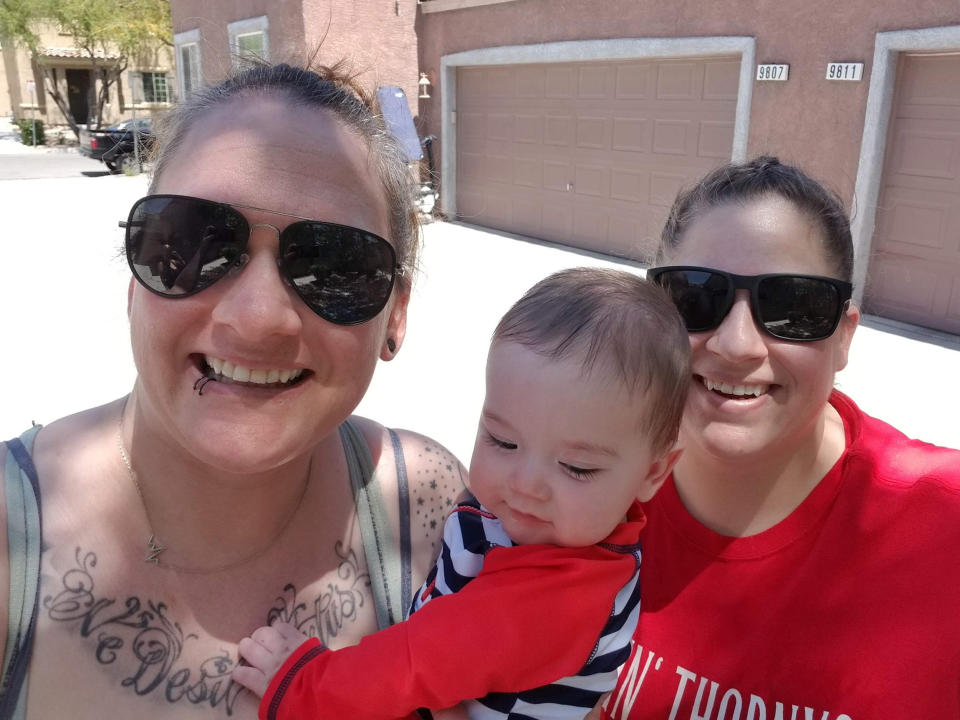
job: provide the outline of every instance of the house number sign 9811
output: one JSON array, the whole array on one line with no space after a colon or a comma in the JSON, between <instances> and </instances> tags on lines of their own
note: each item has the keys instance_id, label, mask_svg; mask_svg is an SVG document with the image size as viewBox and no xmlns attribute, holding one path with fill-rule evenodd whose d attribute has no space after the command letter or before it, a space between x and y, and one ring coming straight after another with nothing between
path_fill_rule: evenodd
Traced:
<instances>
[{"instance_id":1,"label":"house number sign 9811","mask_svg":"<svg viewBox=\"0 0 960 720\"><path fill-rule=\"evenodd\" d=\"M826 80L855 81L862 81L863 63L852 63L830 62L827 67Z\"/></svg>"},{"instance_id":2,"label":"house number sign 9811","mask_svg":"<svg viewBox=\"0 0 960 720\"><path fill-rule=\"evenodd\" d=\"M756 81L787 81L789 73L789 64L757 64Z\"/></svg>"}]
</instances>

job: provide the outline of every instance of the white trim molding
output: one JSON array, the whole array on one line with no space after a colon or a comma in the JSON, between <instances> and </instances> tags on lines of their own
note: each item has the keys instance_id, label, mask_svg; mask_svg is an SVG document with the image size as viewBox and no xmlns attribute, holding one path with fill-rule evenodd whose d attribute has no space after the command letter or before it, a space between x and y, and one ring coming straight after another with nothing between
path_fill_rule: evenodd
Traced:
<instances>
[{"instance_id":1,"label":"white trim molding","mask_svg":"<svg viewBox=\"0 0 960 720\"><path fill-rule=\"evenodd\" d=\"M196 68L193 69L197 76L191 78L194 86L190 91L203 85L202 76L201 35L199 28L181 32L174 35L174 65L176 72L176 96L182 101L188 93L185 87L184 70L182 63L182 49L186 46L194 46L196 55Z\"/></svg>"},{"instance_id":2,"label":"white trim molding","mask_svg":"<svg viewBox=\"0 0 960 720\"><path fill-rule=\"evenodd\" d=\"M230 51L233 62L236 63L240 60L239 37L259 33L263 35L263 47L262 60L269 60L269 25L267 15L262 16L235 21L228 24L228 32Z\"/></svg>"},{"instance_id":3,"label":"white trim molding","mask_svg":"<svg viewBox=\"0 0 960 720\"><path fill-rule=\"evenodd\" d=\"M886 144L893 103L898 57L901 52L936 52L960 50L960 26L946 26L922 29L882 32L876 34L875 49L864 121L859 163L855 185L851 229L854 247L854 300L858 303L862 302L868 270L884 163Z\"/></svg>"},{"instance_id":4,"label":"white trim molding","mask_svg":"<svg viewBox=\"0 0 960 720\"><path fill-rule=\"evenodd\" d=\"M418 0L421 11L426 14L465 9L474 7L512 2L516 2L518 0Z\"/></svg>"},{"instance_id":5,"label":"white trim molding","mask_svg":"<svg viewBox=\"0 0 960 720\"><path fill-rule=\"evenodd\" d=\"M443 55L441 59L441 204L444 212L451 216L456 215L456 129L454 115L456 108L456 72L459 67L489 65L561 63L658 58L680 58L740 55L741 61L731 160L745 161L749 128L749 117L753 85L753 71L755 60L755 38L743 36L719 36L713 37L659 38L633 38L555 42L538 44L494 47Z\"/></svg>"}]
</instances>

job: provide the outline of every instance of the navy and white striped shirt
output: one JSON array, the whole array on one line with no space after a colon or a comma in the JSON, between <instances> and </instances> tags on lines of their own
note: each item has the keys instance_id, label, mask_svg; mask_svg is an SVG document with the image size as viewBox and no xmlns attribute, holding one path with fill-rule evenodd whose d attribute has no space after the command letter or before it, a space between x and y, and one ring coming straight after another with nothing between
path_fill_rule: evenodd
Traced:
<instances>
[{"instance_id":1,"label":"navy and white striped shirt","mask_svg":"<svg viewBox=\"0 0 960 720\"><path fill-rule=\"evenodd\" d=\"M576 675L565 677L549 684L514 693L492 693L482 698L464 702L471 720L518 720L582 718L595 706L601 696L615 687L618 668L629 658L632 637L637 625L640 608L640 548L638 542L630 545L599 544L607 550L633 556L635 568L630 580L610 596L610 613L589 658ZM422 587L415 595L410 612L414 613L435 597L456 593L479 574L486 554L494 548L515 546L499 520L472 498L454 509L445 523L441 554ZM490 612L504 613L509 620L509 608L490 608ZM550 598L544 598L544 613L550 613ZM510 631L523 633L523 628L513 626ZM571 577L570 582L576 584L577 578Z\"/></svg>"}]
</instances>

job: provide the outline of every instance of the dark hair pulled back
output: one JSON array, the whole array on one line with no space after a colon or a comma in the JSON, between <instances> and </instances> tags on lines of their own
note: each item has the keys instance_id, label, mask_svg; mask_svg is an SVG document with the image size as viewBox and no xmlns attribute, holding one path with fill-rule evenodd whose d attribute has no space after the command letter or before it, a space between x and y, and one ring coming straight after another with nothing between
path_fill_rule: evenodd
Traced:
<instances>
[{"instance_id":1,"label":"dark hair pulled back","mask_svg":"<svg viewBox=\"0 0 960 720\"><path fill-rule=\"evenodd\" d=\"M729 163L714 170L691 188L681 191L674 202L663 230L657 254L657 264L662 264L670 256L670 251L682 245L683 236L691 223L705 210L728 203L742 203L768 195L780 196L791 202L801 211L818 222L822 230L824 250L827 258L834 266L838 278L850 282L853 274L853 247L849 219L839 197L796 167L781 163L778 158L771 156L759 156L745 163Z\"/></svg>"}]
</instances>

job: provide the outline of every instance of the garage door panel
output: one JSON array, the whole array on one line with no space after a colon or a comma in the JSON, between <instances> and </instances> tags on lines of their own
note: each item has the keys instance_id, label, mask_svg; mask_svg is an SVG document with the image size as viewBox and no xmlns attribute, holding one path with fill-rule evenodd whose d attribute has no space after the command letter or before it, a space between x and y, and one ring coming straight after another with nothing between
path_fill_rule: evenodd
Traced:
<instances>
[{"instance_id":1,"label":"garage door panel","mask_svg":"<svg viewBox=\"0 0 960 720\"><path fill-rule=\"evenodd\" d=\"M575 120L572 116L566 115L547 115L545 118L544 129L544 145L557 145L568 146L573 143L574 135Z\"/></svg>"},{"instance_id":2,"label":"garage door panel","mask_svg":"<svg viewBox=\"0 0 960 720\"><path fill-rule=\"evenodd\" d=\"M480 153L461 152L458 155L458 172L461 183L472 185L481 183L486 180L485 157Z\"/></svg>"},{"instance_id":3,"label":"garage door panel","mask_svg":"<svg viewBox=\"0 0 960 720\"><path fill-rule=\"evenodd\" d=\"M595 166L579 165L575 168L574 190L577 195L586 195L605 198L609 197L609 169L603 166L593 165Z\"/></svg>"},{"instance_id":4,"label":"garage door panel","mask_svg":"<svg viewBox=\"0 0 960 720\"><path fill-rule=\"evenodd\" d=\"M901 56L882 180L864 306L867 311L960 334L960 81L960 55L942 56Z\"/></svg>"},{"instance_id":5,"label":"garage door panel","mask_svg":"<svg viewBox=\"0 0 960 720\"><path fill-rule=\"evenodd\" d=\"M676 120L656 119L653 124L653 153L663 154L687 155L692 141L693 123L689 120Z\"/></svg>"},{"instance_id":6,"label":"garage door panel","mask_svg":"<svg viewBox=\"0 0 960 720\"><path fill-rule=\"evenodd\" d=\"M632 63L617 67L615 81L615 97L619 100L645 100L653 97L655 93L656 73L656 66L650 63Z\"/></svg>"},{"instance_id":7,"label":"garage door panel","mask_svg":"<svg viewBox=\"0 0 960 720\"><path fill-rule=\"evenodd\" d=\"M651 172L650 177L650 192L648 202L651 206L670 207L679 190L685 186L686 182L686 176L678 173L670 173L662 172Z\"/></svg>"},{"instance_id":8,"label":"garage door panel","mask_svg":"<svg viewBox=\"0 0 960 720\"><path fill-rule=\"evenodd\" d=\"M493 182L510 185L513 177L513 164L511 156L489 154L486 159L485 165L487 178Z\"/></svg>"},{"instance_id":9,"label":"garage door panel","mask_svg":"<svg viewBox=\"0 0 960 720\"><path fill-rule=\"evenodd\" d=\"M703 99L712 100L735 101L737 97L739 86L740 65L738 61L729 60L727 61L710 61L705 64L704 75Z\"/></svg>"},{"instance_id":10,"label":"garage door panel","mask_svg":"<svg viewBox=\"0 0 960 720\"><path fill-rule=\"evenodd\" d=\"M542 219L542 237L549 239L564 238L567 242L572 235L573 221L573 208L564 195L562 202L558 202L551 198L552 202L545 201Z\"/></svg>"},{"instance_id":11,"label":"garage door panel","mask_svg":"<svg viewBox=\"0 0 960 720\"><path fill-rule=\"evenodd\" d=\"M607 117L581 117L577 118L576 146L581 148L610 149L610 124Z\"/></svg>"},{"instance_id":12,"label":"garage door panel","mask_svg":"<svg viewBox=\"0 0 960 720\"><path fill-rule=\"evenodd\" d=\"M612 149L620 151L635 152L650 152L652 139L651 125L646 117L614 117L612 123Z\"/></svg>"},{"instance_id":13,"label":"garage door panel","mask_svg":"<svg viewBox=\"0 0 960 720\"><path fill-rule=\"evenodd\" d=\"M960 131L936 131L927 127L918 127L916 123L903 123L894 136L895 150L890 167L891 172L928 178L956 180L960 169Z\"/></svg>"},{"instance_id":14,"label":"garage door panel","mask_svg":"<svg viewBox=\"0 0 960 720\"><path fill-rule=\"evenodd\" d=\"M500 113L489 113L486 117L486 136L488 140L507 142L512 142L513 138L514 117L512 114Z\"/></svg>"},{"instance_id":15,"label":"garage door panel","mask_svg":"<svg viewBox=\"0 0 960 720\"><path fill-rule=\"evenodd\" d=\"M516 185L540 189L544 184L542 162L538 159L515 158L513 160L513 183Z\"/></svg>"},{"instance_id":16,"label":"garage door panel","mask_svg":"<svg viewBox=\"0 0 960 720\"><path fill-rule=\"evenodd\" d=\"M886 308L922 315L932 312L937 291L939 276L935 268L926 268L921 265L912 263L909 256L886 253L873 259L876 267L872 275L874 290L887 298L882 304Z\"/></svg>"},{"instance_id":17,"label":"garage door panel","mask_svg":"<svg viewBox=\"0 0 960 720\"><path fill-rule=\"evenodd\" d=\"M602 99L608 97L614 76L612 67L603 65L587 65L579 67L578 80L578 98L583 99Z\"/></svg>"},{"instance_id":18,"label":"garage door panel","mask_svg":"<svg viewBox=\"0 0 960 720\"><path fill-rule=\"evenodd\" d=\"M960 108L960 84L957 80L957 58L954 54L942 56L919 56L902 58L909 66L908 71L902 74L899 91L901 103L905 105L919 105L952 106Z\"/></svg>"},{"instance_id":19,"label":"garage door panel","mask_svg":"<svg viewBox=\"0 0 960 720\"><path fill-rule=\"evenodd\" d=\"M913 252L922 253L921 248L940 250L944 249L946 222L950 209L939 203L919 199L911 196L916 194L889 193L883 207L878 209L878 228L880 236L883 240L884 250L901 253L911 253L910 247L914 248Z\"/></svg>"},{"instance_id":20,"label":"garage door panel","mask_svg":"<svg viewBox=\"0 0 960 720\"><path fill-rule=\"evenodd\" d=\"M486 90L486 94L492 97L514 97L516 94L513 71L505 68L490 68L484 75L484 83Z\"/></svg>"},{"instance_id":21,"label":"garage door panel","mask_svg":"<svg viewBox=\"0 0 960 720\"><path fill-rule=\"evenodd\" d=\"M702 72L702 64L686 62L682 63L674 62L665 62L660 65L658 69L656 97L660 99L669 100L700 100L700 91Z\"/></svg>"},{"instance_id":22,"label":"garage door panel","mask_svg":"<svg viewBox=\"0 0 960 720\"><path fill-rule=\"evenodd\" d=\"M698 157L724 159L729 157L729 152L733 142L734 134L734 123L727 121L706 120L699 123L699 140L697 153Z\"/></svg>"},{"instance_id":23,"label":"garage door panel","mask_svg":"<svg viewBox=\"0 0 960 720\"><path fill-rule=\"evenodd\" d=\"M572 176L572 167L570 163L545 160L543 164L543 186L545 190L565 192Z\"/></svg>"},{"instance_id":24,"label":"garage door panel","mask_svg":"<svg viewBox=\"0 0 960 720\"><path fill-rule=\"evenodd\" d=\"M458 138L467 141L478 141L484 139L485 135L485 116L481 113L464 111L459 114L458 121Z\"/></svg>"},{"instance_id":25,"label":"garage door panel","mask_svg":"<svg viewBox=\"0 0 960 720\"><path fill-rule=\"evenodd\" d=\"M512 201L512 226L518 231L524 234L536 235L541 232L542 203L538 197L525 196L515 196Z\"/></svg>"},{"instance_id":26,"label":"garage door panel","mask_svg":"<svg viewBox=\"0 0 960 720\"><path fill-rule=\"evenodd\" d=\"M473 94L467 97L458 82L458 159L464 157L464 167L457 167L458 201L462 192L489 196L482 206L482 223L559 242L641 258L649 257L661 221L679 186L691 178L698 178L731 155L739 61L720 58L707 60L665 60L556 64L482 69L482 81L473 73ZM514 78L512 94L493 90L507 71ZM506 212L502 198L513 195ZM471 208L481 205L472 197ZM703 99L707 88L712 99Z\"/></svg>"},{"instance_id":27,"label":"garage door panel","mask_svg":"<svg viewBox=\"0 0 960 720\"><path fill-rule=\"evenodd\" d=\"M545 93L546 85L546 80L543 68L539 66L524 66L517 70L515 75L516 87L516 94L518 98L543 98Z\"/></svg>"},{"instance_id":28,"label":"garage door panel","mask_svg":"<svg viewBox=\"0 0 960 720\"><path fill-rule=\"evenodd\" d=\"M548 66L545 70L545 97L550 98L574 98L576 93L578 76L574 67L568 66Z\"/></svg>"},{"instance_id":29,"label":"garage door panel","mask_svg":"<svg viewBox=\"0 0 960 720\"><path fill-rule=\"evenodd\" d=\"M649 179L647 173L638 170L614 168L611 172L610 196L614 199L634 204L643 204L649 196Z\"/></svg>"},{"instance_id":30,"label":"garage door panel","mask_svg":"<svg viewBox=\"0 0 960 720\"><path fill-rule=\"evenodd\" d=\"M608 243L609 227L609 215L596 209L594 206L580 203L574 203L573 234L572 239L577 246L584 248L603 252Z\"/></svg>"},{"instance_id":31,"label":"garage door panel","mask_svg":"<svg viewBox=\"0 0 960 720\"><path fill-rule=\"evenodd\" d=\"M514 142L523 143L541 144L543 140L543 117L540 115L527 115L523 114L514 116L514 131L513 136Z\"/></svg>"}]
</instances>

